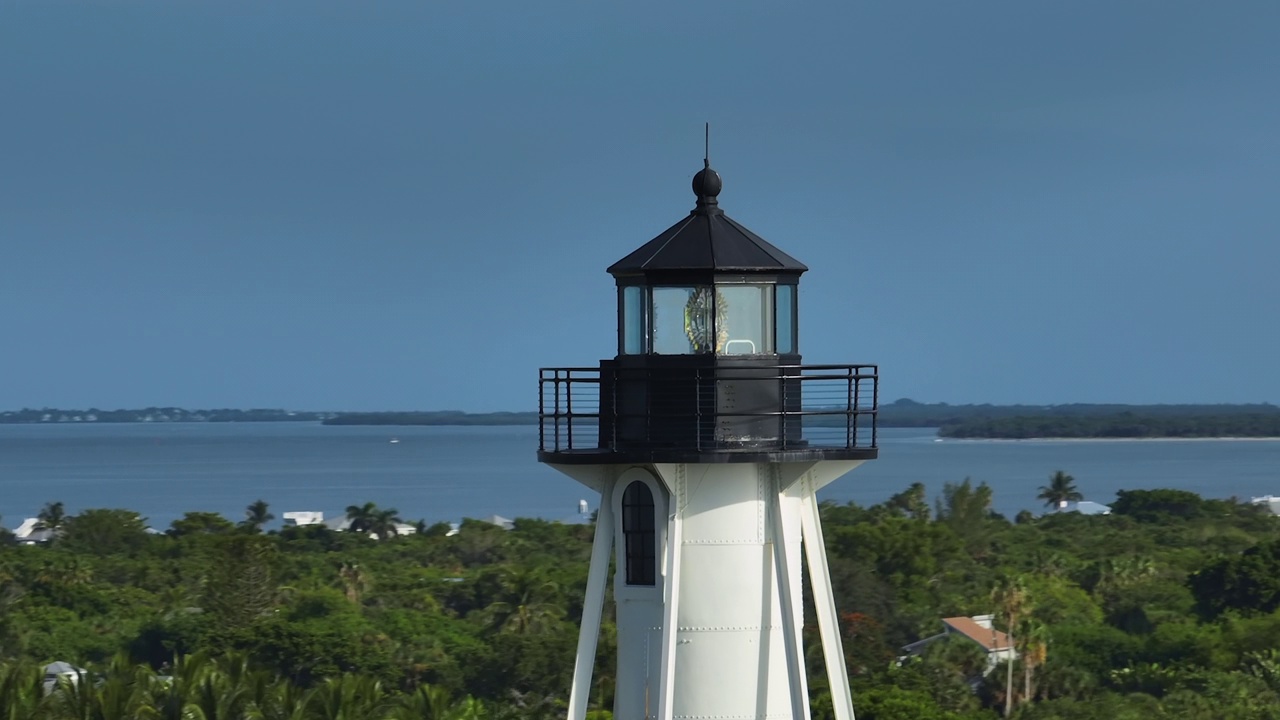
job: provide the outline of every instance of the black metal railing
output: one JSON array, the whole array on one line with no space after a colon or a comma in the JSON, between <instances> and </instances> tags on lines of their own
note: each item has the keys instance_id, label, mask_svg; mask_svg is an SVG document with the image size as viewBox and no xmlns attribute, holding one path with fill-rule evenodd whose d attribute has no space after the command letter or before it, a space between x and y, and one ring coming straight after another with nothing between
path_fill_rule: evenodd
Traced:
<instances>
[{"instance_id":1,"label":"black metal railing","mask_svg":"<svg viewBox=\"0 0 1280 720\"><path fill-rule=\"evenodd\" d=\"M754 365L742 367L660 368L541 368L539 385L540 449L545 452L606 451L644 448L707 451L756 450L875 449L878 399L878 365Z\"/></svg>"}]
</instances>

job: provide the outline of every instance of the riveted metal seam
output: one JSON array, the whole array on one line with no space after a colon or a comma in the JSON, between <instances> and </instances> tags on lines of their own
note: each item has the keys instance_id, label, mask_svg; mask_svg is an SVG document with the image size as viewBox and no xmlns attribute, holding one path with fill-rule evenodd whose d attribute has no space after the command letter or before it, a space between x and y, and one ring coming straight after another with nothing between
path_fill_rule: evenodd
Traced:
<instances>
[{"instance_id":1,"label":"riveted metal seam","mask_svg":"<svg viewBox=\"0 0 1280 720\"><path fill-rule=\"evenodd\" d=\"M790 714L778 714L753 715L673 715L673 718L677 718L683 720L785 720L792 718Z\"/></svg>"},{"instance_id":2,"label":"riveted metal seam","mask_svg":"<svg viewBox=\"0 0 1280 720\"><path fill-rule=\"evenodd\" d=\"M764 544L767 540L765 533L765 518L766 508L765 501L766 495L765 484L768 480L768 470L770 466L766 464L756 464L757 482L757 536L760 542Z\"/></svg>"},{"instance_id":3,"label":"riveted metal seam","mask_svg":"<svg viewBox=\"0 0 1280 720\"><path fill-rule=\"evenodd\" d=\"M768 626L726 626L722 627L708 626L684 626L678 627L678 632L738 632L745 631L776 630L781 629L781 625L772 625Z\"/></svg>"}]
</instances>

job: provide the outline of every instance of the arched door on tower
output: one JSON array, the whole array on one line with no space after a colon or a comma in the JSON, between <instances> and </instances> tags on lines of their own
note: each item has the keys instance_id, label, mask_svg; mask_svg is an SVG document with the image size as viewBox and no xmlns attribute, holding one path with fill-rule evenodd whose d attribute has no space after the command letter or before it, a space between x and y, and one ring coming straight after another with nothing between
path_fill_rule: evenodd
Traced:
<instances>
[{"instance_id":1,"label":"arched door on tower","mask_svg":"<svg viewBox=\"0 0 1280 720\"><path fill-rule=\"evenodd\" d=\"M656 554L657 550L655 505L652 491L646 483L636 480L627 485L622 498L622 521L624 541L625 575L627 585L638 586L654 586L656 582Z\"/></svg>"},{"instance_id":2,"label":"arched door on tower","mask_svg":"<svg viewBox=\"0 0 1280 720\"><path fill-rule=\"evenodd\" d=\"M615 519L614 528L615 571L612 590L616 601L618 654L615 693L615 708L625 711L616 716L641 720L658 702L658 679L662 673L662 648L665 582L663 559L667 557L668 509L671 501L666 487L649 469L633 466L618 474L610 499Z\"/></svg>"}]
</instances>

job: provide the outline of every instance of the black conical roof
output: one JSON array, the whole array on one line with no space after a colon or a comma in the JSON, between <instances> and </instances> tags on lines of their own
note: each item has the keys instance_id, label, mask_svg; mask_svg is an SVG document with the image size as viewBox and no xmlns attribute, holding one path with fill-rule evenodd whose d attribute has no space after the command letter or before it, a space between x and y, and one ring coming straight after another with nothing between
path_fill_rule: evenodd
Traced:
<instances>
[{"instance_id":1,"label":"black conical roof","mask_svg":"<svg viewBox=\"0 0 1280 720\"><path fill-rule=\"evenodd\" d=\"M608 272L616 276L668 271L738 271L800 274L808 270L806 266L729 217L719 208L717 198L722 186L721 177L708 165L694 176L693 189L698 198L696 208L685 218L608 268Z\"/></svg>"}]
</instances>

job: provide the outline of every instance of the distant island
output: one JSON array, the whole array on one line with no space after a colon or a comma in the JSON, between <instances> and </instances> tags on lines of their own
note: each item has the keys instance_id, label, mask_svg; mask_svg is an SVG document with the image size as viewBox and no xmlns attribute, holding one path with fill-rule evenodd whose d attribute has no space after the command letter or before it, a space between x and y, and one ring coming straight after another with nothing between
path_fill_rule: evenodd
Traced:
<instances>
[{"instance_id":1,"label":"distant island","mask_svg":"<svg viewBox=\"0 0 1280 720\"><path fill-rule=\"evenodd\" d=\"M415 425L438 426L517 425L536 425L538 421L538 412L510 412L470 413L459 411L418 411L414 412L386 412L340 413L321 422L325 425Z\"/></svg>"},{"instance_id":2,"label":"distant island","mask_svg":"<svg viewBox=\"0 0 1280 720\"><path fill-rule=\"evenodd\" d=\"M1125 412L1115 415L1066 417L1024 416L994 419L975 418L939 427L939 436L947 438L974 439L1071 439L1084 438L1107 439L1182 438L1280 438L1280 414L1254 413L1226 415L1203 415L1162 417Z\"/></svg>"},{"instance_id":3,"label":"distant island","mask_svg":"<svg viewBox=\"0 0 1280 720\"><path fill-rule=\"evenodd\" d=\"M905 399L880 407L880 427L939 427L939 437L967 439L1113 438L1117 439L1238 437L1243 438L1280 437L1280 407L1270 404L1180 404L1158 405L1076 404L1041 406L1019 405L966 405L924 404Z\"/></svg>"},{"instance_id":4,"label":"distant island","mask_svg":"<svg viewBox=\"0 0 1280 720\"><path fill-rule=\"evenodd\" d=\"M1107 438L1280 437L1280 407L1270 404L1190 404L1144 405L1104 404L1014 405L924 403L903 399L880 406L878 423L881 428L905 427L938 428L941 438L1003 439L1066 438ZM0 412L0 424L255 422L309 422L335 426L368 425L395 426L522 426L538 424L537 411L474 413L455 410L360 412L241 409L190 410L172 407L151 407L132 410L72 410L45 408ZM809 419L814 426L842 422L842 418L823 416Z\"/></svg>"},{"instance_id":5,"label":"distant island","mask_svg":"<svg viewBox=\"0 0 1280 720\"><path fill-rule=\"evenodd\" d=\"M0 424L106 423L180 423L203 422L314 422L323 421L337 415L331 412L294 411L279 409L226 409L190 410L174 407L149 407L140 409L103 410L94 408L80 410L47 408L10 411L0 411Z\"/></svg>"},{"instance_id":6,"label":"distant island","mask_svg":"<svg viewBox=\"0 0 1280 720\"><path fill-rule=\"evenodd\" d=\"M879 417L881 426L894 427L945 427L973 420L1006 420L1020 418L1090 418L1135 416L1158 419L1186 418L1229 417L1252 415L1280 417L1280 407L1269 403L1237 404L1100 404L1016 405L921 403L905 398L880 406Z\"/></svg>"}]
</instances>

